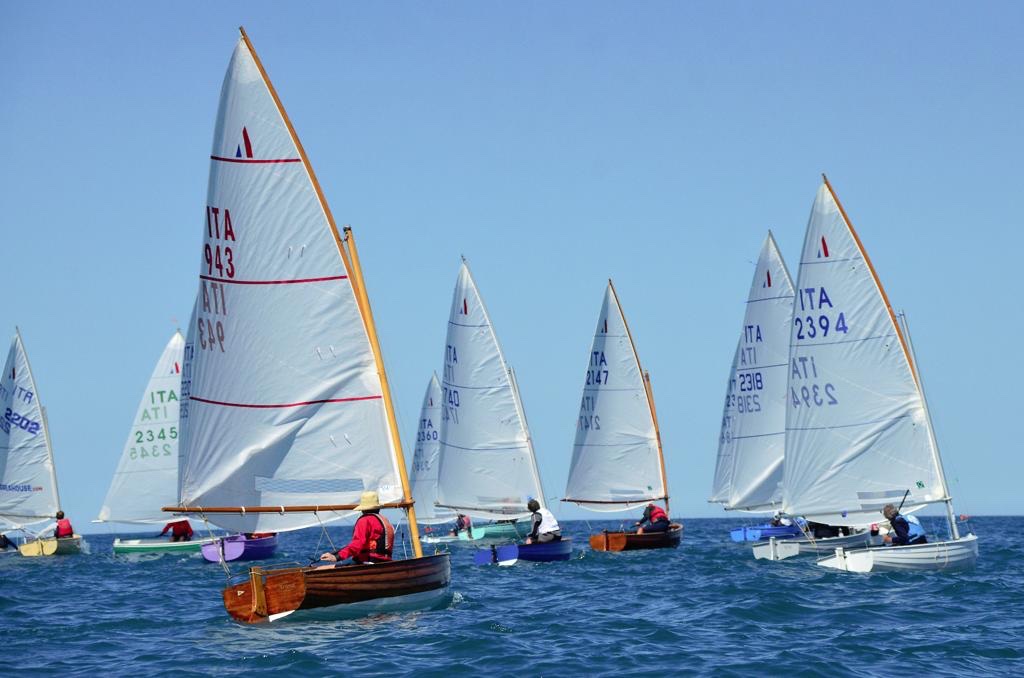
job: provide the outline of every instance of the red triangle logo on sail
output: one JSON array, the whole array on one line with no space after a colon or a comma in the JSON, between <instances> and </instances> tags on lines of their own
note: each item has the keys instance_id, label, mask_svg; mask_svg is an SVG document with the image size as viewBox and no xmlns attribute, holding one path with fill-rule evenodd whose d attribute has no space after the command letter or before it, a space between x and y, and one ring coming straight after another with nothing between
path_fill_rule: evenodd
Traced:
<instances>
[{"instance_id":1,"label":"red triangle logo on sail","mask_svg":"<svg viewBox=\"0 0 1024 678\"><path fill-rule=\"evenodd\" d=\"M823 234L820 240L821 247L818 251L817 256L819 258L829 258L829 252L826 240Z\"/></svg>"},{"instance_id":2,"label":"red triangle logo on sail","mask_svg":"<svg viewBox=\"0 0 1024 678\"><path fill-rule=\"evenodd\" d=\"M236 148L235 158L242 158L243 144L244 146L244 158L253 159L253 154L251 142L246 128L244 126L242 130L243 143L238 145Z\"/></svg>"}]
</instances>

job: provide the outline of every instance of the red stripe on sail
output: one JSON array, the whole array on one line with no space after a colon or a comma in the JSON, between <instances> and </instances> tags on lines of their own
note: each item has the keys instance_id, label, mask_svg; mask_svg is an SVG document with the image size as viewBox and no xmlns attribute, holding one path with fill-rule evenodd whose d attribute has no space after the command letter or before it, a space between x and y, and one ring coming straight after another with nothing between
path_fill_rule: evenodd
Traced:
<instances>
[{"instance_id":1,"label":"red stripe on sail","mask_svg":"<svg viewBox=\"0 0 1024 678\"><path fill-rule=\"evenodd\" d=\"M311 283L340 280L345 280L349 277L345 275L303 279L279 280L268 280L264 281L258 280L240 280L212 277L213 276L199 275L200 279L215 282L246 285L270 285Z\"/></svg>"},{"instance_id":2,"label":"red stripe on sail","mask_svg":"<svg viewBox=\"0 0 1024 678\"><path fill-rule=\"evenodd\" d=\"M772 285L770 272L770 268L769 270L766 270L767 282L767 286L770 288Z\"/></svg>"},{"instance_id":3,"label":"red stripe on sail","mask_svg":"<svg viewBox=\"0 0 1024 678\"><path fill-rule=\"evenodd\" d=\"M230 407L253 409L272 409L289 408L320 404L354 402L358 401L379 400L383 399L381 395L346 398L316 400L291 403L277 404L262 404L236 403L207 399L192 395L188 399L208 404Z\"/></svg>"},{"instance_id":4,"label":"red stripe on sail","mask_svg":"<svg viewBox=\"0 0 1024 678\"><path fill-rule=\"evenodd\" d=\"M466 299L464 297L463 310L463 314L468 316L468 304Z\"/></svg>"},{"instance_id":5,"label":"red stripe on sail","mask_svg":"<svg viewBox=\"0 0 1024 678\"><path fill-rule=\"evenodd\" d=\"M828 258L829 254L827 244L824 236L822 236L821 239L822 248L824 256L824 257Z\"/></svg>"},{"instance_id":6,"label":"red stripe on sail","mask_svg":"<svg viewBox=\"0 0 1024 678\"><path fill-rule=\"evenodd\" d=\"M301 162L301 158L267 159L233 158L210 155L211 160L234 163L257 164L295 163Z\"/></svg>"},{"instance_id":7,"label":"red stripe on sail","mask_svg":"<svg viewBox=\"0 0 1024 678\"><path fill-rule=\"evenodd\" d=\"M180 373L180 367L178 362L175 362L174 365L174 369L175 373Z\"/></svg>"},{"instance_id":8,"label":"red stripe on sail","mask_svg":"<svg viewBox=\"0 0 1024 678\"><path fill-rule=\"evenodd\" d=\"M245 127L243 127L242 134L245 148L246 158L253 158L253 154L252 147L249 136Z\"/></svg>"}]
</instances>

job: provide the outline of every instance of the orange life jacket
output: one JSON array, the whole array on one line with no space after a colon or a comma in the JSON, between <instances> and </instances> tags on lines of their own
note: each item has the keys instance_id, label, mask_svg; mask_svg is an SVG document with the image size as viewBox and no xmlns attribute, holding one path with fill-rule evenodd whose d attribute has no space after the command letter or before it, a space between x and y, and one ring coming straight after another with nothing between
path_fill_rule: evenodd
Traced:
<instances>
[{"instance_id":1,"label":"orange life jacket","mask_svg":"<svg viewBox=\"0 0 1024 678\"><path fill-rule=\"evenodd\" d=\"M383 531L381 537L377 539L371 539L369 542L369 553L371 558L381 560L391 560L394 543L394 528L386 518L379 514L369 514L379 520Z\"/></svg>"},{"instance_id":2,"label":"orange life jacket","mask_svg":"<svg viewBox=\"0 0 1024 678\"><path fill-rule=\"evenodd\" d=\"M649 520L652 524L660 520L669 520L669 519L665 511L659 506L655 505L651 510Z\"/></svg>"},{"instance_id":3,"label":"orange life jacket","mask_svg":"<svg viewBox=\"0 0 1024 678\"><path fill-rule=\"evenodd\" d=\"M55 532L55 538L61 538L69 537L73 536L73 529L69 520L65 518L57 521Z\"/></svg>"}]
</instances>

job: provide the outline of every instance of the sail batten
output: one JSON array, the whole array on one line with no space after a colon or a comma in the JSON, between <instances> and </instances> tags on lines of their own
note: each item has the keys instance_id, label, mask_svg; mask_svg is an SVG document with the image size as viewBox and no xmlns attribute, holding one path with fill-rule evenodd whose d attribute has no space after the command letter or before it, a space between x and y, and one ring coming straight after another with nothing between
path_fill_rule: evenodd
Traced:
<instances>
[{"instance_id":1,"label":"sail batten","mask_svg":"<svg viewBox=\"0 0 1024 678\"><path fill-rule=\"evenodd\" d=\"M945 501L949 494L941 473L920 386L908 348L885 291L867 253L827 180L820 188L809 218L801 259L790 339L790 359L786 429L786 461L783 483L785 512L833 524L863 525L878 520L880 508L886 503L898 504L906 494L905 513L931 503Z\"/></svg>"},{"instance_id":2,"label":"sail batten","mask_svg":"<svg viewBox=\"0 0 1024 678\"><path fill-rule=\"evenodd\" d=\"M506 362L488 313L467 265L463 260L453 295L447 333L444 370L442 375L440 457L436 506L461 512L479 518L505 519L529 515L525 504L533 497L544 506L544 495L524 412L513 372Z\"/></svg>"},{"instance_id":3,"label":"sail batten","mask_svg":"<svg viewBox=\"0 0 1024 678\"><path fill-rule=\"evenodd\" d=\"M770 230L762 245L749 291L743 324L731 367L723 410L717 462L710 501L720 503L728 510L761 511L777 507L781 500L781 486L785 442L786 386L789 369L789 330L795 293L791 277Z\"/></svg>"},{"instance_id":4,"label":"sail batten","mask_svg":"<svg viewBox=\"0 0 1024 678\"><path fill-rule=\"evenodd\" d=\"M635 345L612 282L608 280L588 360L564 501L577 504L591 511L625 511L641 504L668 499L663 459L649 379L641 367Z\"/></svg>"},{"instance_id":5,"label":"sail batten","mask_svg":"<svg viewBox=\"0 0 1024 678\"><path fill-rule=\"evenodd\" d=\"M397 436L388 427L392 415L385 378L351 238L341 238L307 156L244 31L232 56L224 82L214 135L199 276L199 293L185 348L180 461L179 507L263 507L356 506L363 490L377 491L383 504L408 501ZM216 514L212 522L227 529L246 532L291 530L320 524L321 517L290 511ZM255 162L223 162L226 157Z\"/></svg>"}]
</instances>

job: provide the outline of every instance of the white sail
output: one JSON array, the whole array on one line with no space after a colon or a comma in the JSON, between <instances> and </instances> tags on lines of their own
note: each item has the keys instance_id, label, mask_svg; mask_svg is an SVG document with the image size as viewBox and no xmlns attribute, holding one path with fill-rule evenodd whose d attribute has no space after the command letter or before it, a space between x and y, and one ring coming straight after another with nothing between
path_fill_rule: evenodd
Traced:
<instances>
[{"instance_id":1,"label":"white sail","mask_svg":"<svg viewBox=\"0 0 1024 678\"><path fill-rule=\"evenodd\" d=\"M588 361L576 431L574 449L566 490L566 500L594 511L624 511L638 504L666 498L667 493L654 418L642 369L613 286L608 281Z\"/></svg>"},{"instance_id":2,"label":"white sail","mask_svg":"<svg viewBox=\"0 0 1024 678\"><path fill-rule=\"evenodd\" d=\"M168 516L160 510L163 506L175 504L178 499L179 414L181 377L185 340L180 332L175 332L163 351L149 379L106 497L97 520L132 523L166 522Z\"/></svg>"},{"instance_id":3,"label":"white sail","mask_svg":"<svg viewBox=\"0 0 1024 678\"><path fill-rule=\"evenodd\" d=\"M811 213L801 257L790 343L789 401L786 422L786 455L783 485L785 512L832 524L865 524L879 520L879 510L885 503L899 504L909 490L903 513L947 498L922 397L905 342L880 283L861 244L827 185L820 187Z\"/></svg>"},{"instance_id":4,"label":"white sail","mask_svg":"<svg viewBox=\"0 0 1024 678\"><path fill-rule=\"evenodd\" d=\"M442 388L442 417L438 504L475 517L508 519L527 516L526 503L532 497L545 504L531 440L511 370L507 365L488 315L467 264L463 261L454 292L448 328Z\"/></svg>"},{"instance_id":5,"label":"white sail","mask_svg":"<svg viewBox=\"0 0 1024 678\"><path fill-rule=\"evenodd\" d=\"M60 505L52 453L45 412L40 400L20 333L16 329L0 381L0 481L0 523L6 529L25 526L52 520Z\"/></svg>"},{"instance_id":6,"label":"white sail","mask_svg":"<svg viewBox=\"0 0 1024 678\"><path fill-rule=\"evenodd\" d=\"M382 380L346 262L342 259L338 235L298 143L259 64L243 38L235 48L223 85L212 150L196 312L185 352L189 399L182 403L180 497L182 504L197 507L355 505L364 490L376 490L384 504L403 498L395 441L386 418ZM278 513L208 514L209 519L224 528L247 532L297 529L342 516L284 511Z\"/></svg>"},{"instance_id":7,"label":"white sail","mask_svg":"<svg viewBox=\"0 0 1024 678\"><path fill-rule=\"evenodd\" d=\"M725 508L752 511L768 510L780 504L785 436L789 342L794 300L793 283L770 230L761 249L748 296L743 324L727 387L711 501L723 504Z\"/></svg>"},{"instance_id":8,"label":"white sail","mask_svg":"<svg viewBox=\"0 0 1024 678\"><path fill-rule=\"evenodd\" d=\"M452 511L436 507L440 448L441 408L442 390L436 374L433 374L423 398L412 465L411 483L417 514L417 521L423 524L437 524L453 520L455 515Z\"/></svg>"}]
</instances>

